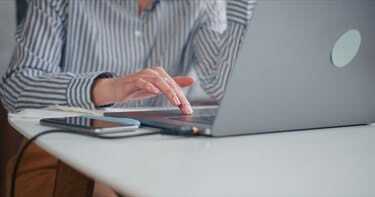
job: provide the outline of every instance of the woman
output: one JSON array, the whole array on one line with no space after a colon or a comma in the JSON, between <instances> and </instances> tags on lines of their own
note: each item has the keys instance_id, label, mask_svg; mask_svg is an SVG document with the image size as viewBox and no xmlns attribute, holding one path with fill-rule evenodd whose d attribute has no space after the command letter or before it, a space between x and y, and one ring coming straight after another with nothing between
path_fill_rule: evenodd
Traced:
<instances>
[{"instance_id":1,"label":"woman","mask_svg":"<svg viewBox=\"0 0 375 197\"><path fill-rule=\"evenodd\" d=\"M194 68L199 79L200 86L213 98L219 101L223 95L225 84L239 49L244 34L252 15L255 1L243 0L187 0L51 0L30 0L26 18L19 27L16 36L16 47L9 68L3 77L0 90L3 104L10 111L17 111L27 108L39 108L51 105L62 105L82 107L91 109L116 103L124 103L125 107L165 105L169 103L179 107L184 114L193 113L189 102L181 88L191 86L194 80L186 75ZM46 166L41 165L37 170L41 170Z\"/></svg>"}]
</instances>

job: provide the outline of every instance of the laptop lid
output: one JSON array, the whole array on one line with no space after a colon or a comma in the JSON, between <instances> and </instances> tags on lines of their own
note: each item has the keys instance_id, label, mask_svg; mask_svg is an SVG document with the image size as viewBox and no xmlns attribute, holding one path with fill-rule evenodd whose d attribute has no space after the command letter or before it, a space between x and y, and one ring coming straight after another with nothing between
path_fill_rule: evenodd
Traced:
<instances>
[{"instance_id":1,"label":"laptop lid","mask_svg":"<svg viewBox=\"0 0 375 197\"><path fill-rule=\"evenodd\" d=\"M233 70L212 131L212 135L220 136L268 132L354 125L371 123L375 121L375 22L375 2L367 0L359 0L353 1L345 0L325 1L308 0L288 1L290 0L272 1L259 0L255 11L255 15L247 33L247 37L236 64Z\"/></svg>"}]
</instances>

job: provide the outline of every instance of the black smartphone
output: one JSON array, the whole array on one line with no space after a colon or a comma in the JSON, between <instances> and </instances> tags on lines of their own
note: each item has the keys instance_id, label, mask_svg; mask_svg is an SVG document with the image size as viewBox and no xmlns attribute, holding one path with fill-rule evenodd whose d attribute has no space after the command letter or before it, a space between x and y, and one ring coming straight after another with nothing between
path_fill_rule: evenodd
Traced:
<instances>
[{"instance_id":1,"label":"black smartphone","mask_svg":"<svg viewBox=\"0 0 375 197\"><path fill-rule=\"evenodd\" d=\"M99 135L106 134L125 132L133 131L139 128L139 125L135 124L126 124L110 121L98 119L81 116L75 117L53 118L40 119L40 125L48 126L65 129L78 131L83 132L93 132Z\"/></svg>"}]
</instances>

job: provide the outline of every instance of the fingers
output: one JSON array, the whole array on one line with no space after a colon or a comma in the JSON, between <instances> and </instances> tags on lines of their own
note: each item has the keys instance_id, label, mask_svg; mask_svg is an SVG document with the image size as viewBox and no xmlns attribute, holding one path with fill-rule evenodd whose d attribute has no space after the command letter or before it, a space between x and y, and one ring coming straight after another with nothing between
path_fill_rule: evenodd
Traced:
<instances>
[{"instance_id":1,"label":"fingers","mask_svg":"<svg viewBox=\"0 0 375 197\"><path fill-rule=\"evenodd\" d=\"M135 83L135 86L140 89L148 91L149 93L158 94L160 93L160 90L151 83L141 78L138 78Z\"/></svg>"},{"instance_id":2,"label":"fingers","mask_svg":"<svg viewBox=\"0 0 375 197\"><path fill-rule=\"evenodd\" d=\"M117 79L117 83L114 84L115 92L116 102L122 102L132 100L136 100L148 98L154 96L156 96L162 92L156 86L149 82L143 79L137 74L132 74L134 75L130 75L123 77Z\"/></svg>"},{"instance_id":3,"label":"fingers","mask_svg":"<svg viewBox=\"0 0 375 197\"><path fill-rule=\"evenodd\" d=\"M193 112L192 108L189 102L183 92L181 88L171 76L161 67L158 67L154 68L164 80L174 91L177 97L180 102L180 105L178 105L182 112L186 114L192 114ZM187 78L178 78L178 80L187 84L191 84L191 80L186 77Z\"/></svg>"},{"instance_id":4,"label":"fingers","mask_svg":"<svg viewBox=\"0 0 375 197\"><path fill-rule=\"evenodd\" d=\"M149 91L143 90L140 90L136 91L131 94L131 98L128 100L138 100L150 98L157 96L159 94L150 93Z\"/></svg>"},{"instance_id":5,"label":"fingers","mask_svg":"<svg viewBox=\"0 0 375 197\"><path fill-rule=\"evenodd\" d=\"M153 69L146 69L140 72L142 73L137 77L140 77L147 81L151 82L155 87L159 88L160 91L165 94L165 95L172 104L176 106L180 106L181 104L181 102L176 93L173 87L167 83L167 82L158 72Z\"/></svg>"},{"instance_id":6,"label":"fingers","mask_svg":"<svg viewBox=\"0 0 375 197\"><path fill-rule=\"evenodd\" d=\"M187 114L191 114L193 112L191 106L189 102L182 91L181 87L191 86L194 81L191 77L180 76L173 78L161 67L158 67L141 70L140 72L127 76L123 78L123 84L127 84L123 88L124 93L123 100L134 99L141 99L146 96L149 97L157 95L163 93L168 99L172 104L179 107L183 113Z\"/></svg>"}]
</instances>

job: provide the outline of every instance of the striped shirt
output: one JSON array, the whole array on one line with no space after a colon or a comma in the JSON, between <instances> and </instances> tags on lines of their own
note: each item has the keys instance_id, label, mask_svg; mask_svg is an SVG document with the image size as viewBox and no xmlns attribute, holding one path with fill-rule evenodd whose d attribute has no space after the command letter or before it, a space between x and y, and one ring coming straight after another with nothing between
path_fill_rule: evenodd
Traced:
<instances>
[{"instance_id":1,"label":"striped shirt","mask_svg":"<svg viewBox=\"0 0 375 197\"><path fill-rule=\"evenodd\" d=\"M255 2L250 0L226 0L226 6L223 11L226 17L225 31L221 31L212 27L218 18L211 15L209 9L200 9L202 2L210 2L202 0L162 0L154 6L152 10L145 11L142 15L138 15L138 5L136 0L29 0L27 16L16 32L16 46L8 70L2 78L0 91L3 104L10 111L16 111L28 108L39 108L51 105L62 105L82 107L91 109L96 107L91 99L91 89L95 80L99 77L124 75L157 65L161 66L172 76L188 74L193 68L199 79L199 84L206 93L214 98L220 100L224 92L224 88L249 23L252 17ZM166 100L162 95L154 98L126 103L127 107L166 105Z\"/></svg>"}]
</instances>

